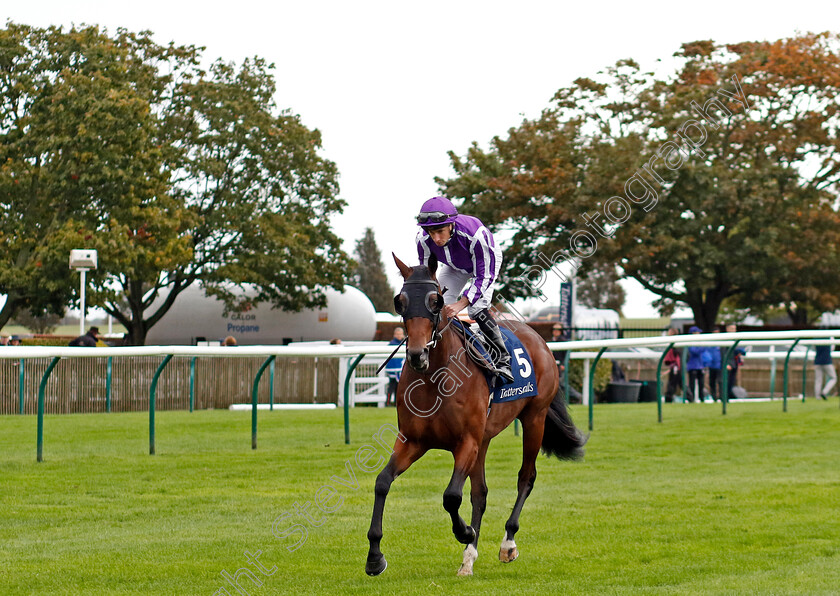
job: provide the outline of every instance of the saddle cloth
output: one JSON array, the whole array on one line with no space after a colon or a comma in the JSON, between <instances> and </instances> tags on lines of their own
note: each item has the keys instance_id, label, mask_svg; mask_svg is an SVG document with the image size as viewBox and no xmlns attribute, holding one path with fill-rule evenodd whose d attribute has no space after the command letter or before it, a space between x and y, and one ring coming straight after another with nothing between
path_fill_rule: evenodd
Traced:
<instances>
[{"instance_id":1,"label":"saddle cloth","mask_svg":"<svg viewBox=\"0 0 840 596\"><path fill-rule=\"evenodd\" d=\"M480 368L484 374L491 392L491 403L501 403L537 395L536 380L531 359L520 340L510 331L503 326L499 326L505 345L511 357L511 368L515 382L506 384L496 384L500 381L488 365L492 368L492 358L487 349L482 336L457 320L453 320L452 324L464 332L469 345L467 352Z\"/></svg>"}]
</instances>

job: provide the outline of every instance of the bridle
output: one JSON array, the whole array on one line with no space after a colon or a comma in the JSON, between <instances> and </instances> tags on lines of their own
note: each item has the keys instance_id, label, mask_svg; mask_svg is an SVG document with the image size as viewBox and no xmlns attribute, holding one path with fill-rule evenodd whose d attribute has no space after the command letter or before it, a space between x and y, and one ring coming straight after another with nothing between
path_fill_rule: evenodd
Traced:
<instances>
[{"instance_id":1,"label":"bridle","mask_svg":"<svg viewBox=\"0 0 840 596\"><path fill-rule=\"evenodd\" d=\"M410 280L404 282L403 289L407 286L426 286L431 289L425 293L423 301L418 305L416 298L420 296L420 292L412 292L413 296L409 296L404 290L394 298L395 311L402 316L404 321L409 318L421 317L429 319L432 323L432 337L425 347L434 348L442 337L442 333L448 325L438 331L443 305L443 295L446 291L446 287L441 291L437 283L432 280ZM434 305L430 302L434 294ZM404 298L406 305L402 304ZM407 337L403 341L407 341Z\"/></svg>"}]
</instances>

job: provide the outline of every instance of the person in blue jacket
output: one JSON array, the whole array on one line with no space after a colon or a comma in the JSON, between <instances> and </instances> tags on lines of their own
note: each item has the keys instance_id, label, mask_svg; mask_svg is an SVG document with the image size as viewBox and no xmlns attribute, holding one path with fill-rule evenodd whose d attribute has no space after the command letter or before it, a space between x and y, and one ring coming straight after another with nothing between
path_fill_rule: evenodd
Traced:
<instances>
[{"instance_id":1,"label":"person in blue jacket","mask_svg":"<svg viewBox=\"0 0 840 596\"><path fill-rule=\"evenodd\" d=\"M388 361L385 368L385 372L389 382L386 392L386 398L385 405L396 405L396 391L404 362L404 358L394 357ZM404 329L398 325L394 330L392 339L390 340L389 345L397 345L401 344L404 338Z\"/></svg>"},{"instance_id":2,"label":"person in blue jacket","mask_svg":"<svg viewBox=\"0 0 840 596\"><path fill-rule=\"evenodd\" d=\"M688 349L688 356L686 364L686 370L688 371L689 383L686 402L694 401L699 402L703 402L704 380L704 368L708 366L709 356L707 347L699 346L690 346ZM699 334L703 332L698 326L692 326L689 330L689 334Z\"/></svg>"}]
</instances>

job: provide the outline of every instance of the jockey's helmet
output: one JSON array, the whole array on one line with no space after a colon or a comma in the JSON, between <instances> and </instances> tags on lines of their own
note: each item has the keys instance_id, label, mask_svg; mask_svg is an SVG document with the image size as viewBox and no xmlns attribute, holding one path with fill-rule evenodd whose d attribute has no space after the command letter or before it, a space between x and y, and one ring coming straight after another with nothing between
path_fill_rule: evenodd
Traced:
<instances>
[{"instance_id":1,"label":"jockey's helmet","mask_svg":"<svg viewBox=\"0 0 840 596\"><path fill-rule=\"evenodd\" d=\"M417 217L418 225L425 228L430 227L436 227L455 222L459 212L449 199L441 196L437 196L425 201Z\"/></svg>"}]
</instances>

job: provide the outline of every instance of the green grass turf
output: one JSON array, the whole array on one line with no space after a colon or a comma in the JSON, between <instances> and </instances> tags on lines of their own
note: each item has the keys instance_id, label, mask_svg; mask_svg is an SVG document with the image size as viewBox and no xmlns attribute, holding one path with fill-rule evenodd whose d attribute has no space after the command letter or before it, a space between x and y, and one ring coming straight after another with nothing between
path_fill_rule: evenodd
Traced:
<instances>
[{"instance_id":1,"label":"green grass turf","mask_svg":"<svg viewBox=\"0 0 840 596\"><path fill-rule=\"evenodd\" d=\"M221 411L157 412L157 456L148 455L147 415L130 413L47 416L45 423L45 462L35 462L36 417L0 417L0 594L211 594L226 585L219 572L234 573L247 564L243 552L262 550L261 562L274 571L259 588L242 579L248 594L837 594L840 590L840 487L837 456L840 428L837 402L792 401L784 414L780 403L730 404L726 417L713 405L666 404L663 424L657 424L654 404L596 406L594 430L583 463L560 462L539 456L537 484L525 507L517 540L521 557L511 565L498 562L498 548L514 497L521 443L510 428L492 443L488 464L489 496L474 577L456 578L462 549L452 536L441 498L451 472L450 454L430 452L394 483L385 510L383 549L390 565L383 575L370 579L364 572L375 472L360 471L353 456L383 424L396 422L393 409L358 409L351 414L352 445L344 445L342 412L260 412L259 450L250 449L250 414ZM298 534L277 539L271 523L299 503L312 502L322 485L334 484L343 500L335 512L322 516L298 550L288 551ZM331 477L348 478L347 464L354 470L359 489L346 488ZM585 428L586 410L574 406L573 417ZM461 511L468 520L469 498ZM278 532L291 525L280 521Z\"/></svg>"}]
</instances>

